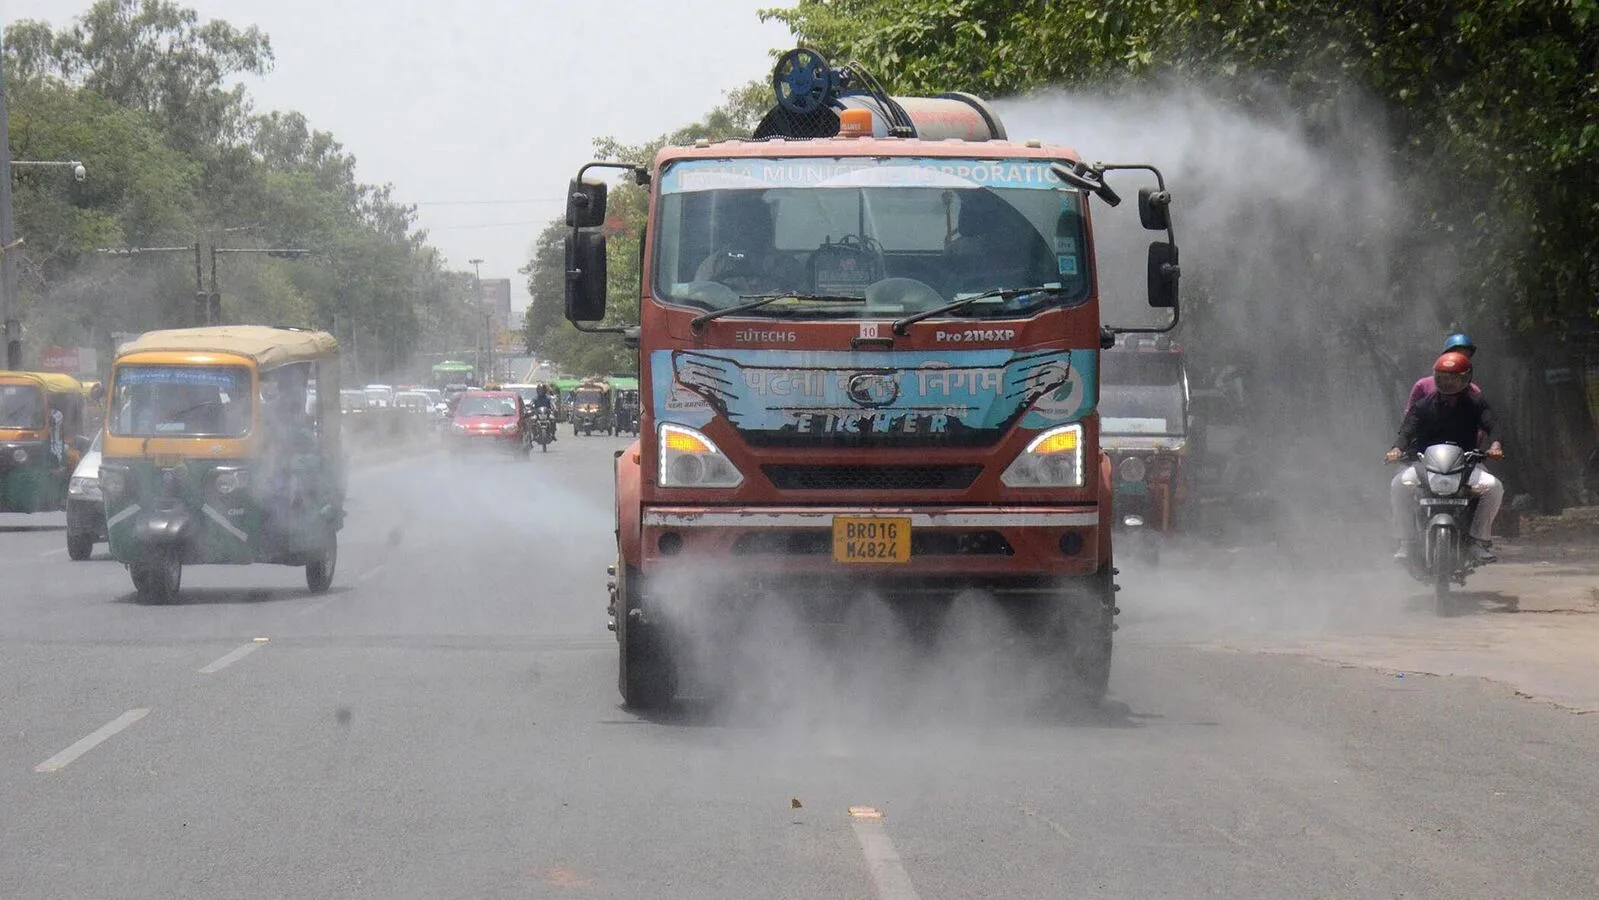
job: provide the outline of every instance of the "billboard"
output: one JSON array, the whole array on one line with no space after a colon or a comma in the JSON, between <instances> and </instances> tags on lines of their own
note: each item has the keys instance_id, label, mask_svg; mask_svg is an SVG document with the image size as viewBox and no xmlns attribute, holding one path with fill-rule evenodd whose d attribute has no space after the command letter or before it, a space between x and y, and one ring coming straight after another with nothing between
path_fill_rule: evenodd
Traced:
<instances>
[{"instance_id":1,"label":"billboard","mask_svg":"<svg viewBox=\"0 0 1599 900\"><path fill-rule=\"evenodd\" d=\"M97 353L93 348L49 346L41 349L40 362L40 370L76 376L81 375L97 377L98 367Z\"/></svg>"}]
</instances>

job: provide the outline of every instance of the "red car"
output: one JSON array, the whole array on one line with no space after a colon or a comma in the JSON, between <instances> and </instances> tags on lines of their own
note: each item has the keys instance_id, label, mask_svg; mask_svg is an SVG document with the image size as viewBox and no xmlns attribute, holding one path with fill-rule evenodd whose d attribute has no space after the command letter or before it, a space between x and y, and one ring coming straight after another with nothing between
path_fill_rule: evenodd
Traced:
<instances>
[{"instance_id":1,"label":"red car","mask_svg":"<svg viewBox=\"0 0 1599 900\"><path fill-rule=\"evenodd\" d=\"M525 455L529 453L531 442L527 415L529 411L518 394L510 391L469 390L461 396L455 410L448 436L453 449L460 451L475 448L495 448Z\"/></svg>"}]
</instances>

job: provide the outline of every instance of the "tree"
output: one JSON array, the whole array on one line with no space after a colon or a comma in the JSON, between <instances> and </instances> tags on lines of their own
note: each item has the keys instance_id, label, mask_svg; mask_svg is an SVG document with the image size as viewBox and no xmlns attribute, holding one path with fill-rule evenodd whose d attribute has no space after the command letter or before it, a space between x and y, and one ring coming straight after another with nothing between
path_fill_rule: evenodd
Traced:
<instances>
[{"instance_id":1,"label":"tree","mask_svg":"<svg viewBox=\"0 0 1599 900\"><path fill-rule=\"evenodd\" d=\"M612 335L584 335L564 320L565 259L563 242L567 231L563 217L546 227L535 244L532 258L521 271L526 275L532 300L524 318L523 333L529 352L549 358L569 371L585 373L631 371L636 357ZM608 188L606 233L607 241L608 298L606 324L630 325L639 322L641 243L647 217L648 191L625 179ZM649 167L663 146L687 144L701 138L716 140L750 136L768 107L769 87L763 82L753 82L728 94L726 100L697 121L641 145L626 145L609 136L595 139L596 158Z\"/></svg>"}]
</instances>

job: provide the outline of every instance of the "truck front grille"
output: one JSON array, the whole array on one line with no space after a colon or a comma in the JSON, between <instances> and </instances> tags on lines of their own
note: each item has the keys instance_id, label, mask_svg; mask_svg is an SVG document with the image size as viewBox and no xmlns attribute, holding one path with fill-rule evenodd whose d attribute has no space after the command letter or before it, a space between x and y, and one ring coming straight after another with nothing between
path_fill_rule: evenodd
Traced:
<instances>
[{"instance_id":1,"label":"truck front grille","mask_svg":"<svg viewBox=\"0 0 1599 900\"><path fill-rule=\"evenodd\" d=\"M968 488L983 470L981 465L935 466L826 466L804 465L766 465L762 471L777 489L786 490L960 490Z\"/></svg>"}]
</instances>

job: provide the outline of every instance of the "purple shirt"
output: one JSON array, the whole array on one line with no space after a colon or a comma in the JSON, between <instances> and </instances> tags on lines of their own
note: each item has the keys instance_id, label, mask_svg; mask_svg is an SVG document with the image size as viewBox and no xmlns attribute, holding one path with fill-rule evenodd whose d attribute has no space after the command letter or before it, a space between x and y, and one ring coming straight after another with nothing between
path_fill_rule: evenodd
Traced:
<instances>
[{"instance_id":1,"label":"purple shirt","mask_svg":"<svg viewBox=\"0 0 1599 900\"><path fill-rule=\"evenodd\" d=\"M1403 415L1408 415L1417 402L1427 396L1438 392L1435 376L1427 376L1418 380L1414 385L1410 393L1405 410ZM1480 387L1473 383L1467 386L1471 396L1480 398L1482 394Z\"/></svg>"}]
</instances>

